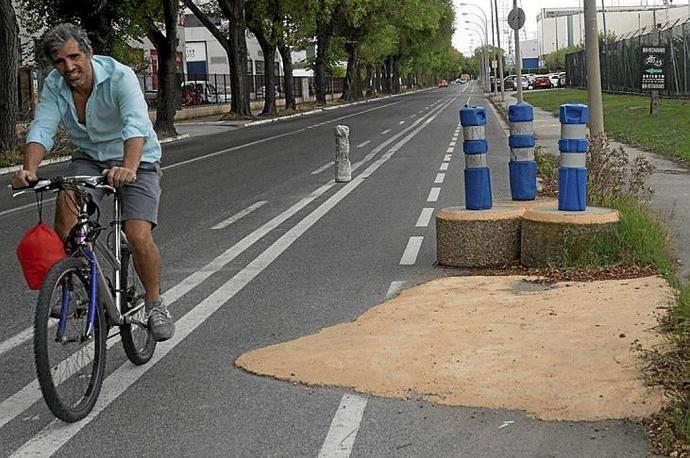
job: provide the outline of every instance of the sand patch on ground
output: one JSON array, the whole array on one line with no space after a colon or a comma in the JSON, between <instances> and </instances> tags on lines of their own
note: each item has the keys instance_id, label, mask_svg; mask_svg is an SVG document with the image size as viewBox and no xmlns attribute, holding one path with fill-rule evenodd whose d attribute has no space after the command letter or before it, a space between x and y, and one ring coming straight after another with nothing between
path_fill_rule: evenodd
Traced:
<instances>
[{"instance_id":1,"label":"sand patch on ground","mask_svg":"<svg viewBox=\"0 0 690 458\"><path fill-rule=\"evenodd\" d=\"M657 277L582 283L572 282L543 285L512 277L453 277L440 279L405 291L396 298L375 306L354 321L327 328L314 335L249 352L239 357L235 364L250 372L305 384L348 387L360 392L386 397L422 399L446 405L517 409L544 420L591 420L646 417L659 410L662 400L661 391L644 386L639 369L638 353L631 349L635 340L647 347L659 342L659 336L652 331L661 307L668 305L672 293L664 280Z\"/></svg>"}]
</instances>

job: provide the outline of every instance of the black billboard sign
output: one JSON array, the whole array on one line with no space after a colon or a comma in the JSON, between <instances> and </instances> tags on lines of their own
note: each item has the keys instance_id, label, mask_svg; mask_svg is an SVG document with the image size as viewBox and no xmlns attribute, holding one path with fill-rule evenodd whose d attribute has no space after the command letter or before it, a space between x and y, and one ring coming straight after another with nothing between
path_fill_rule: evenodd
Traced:
<instances>
[{"instance_id":1,"label":"black billboard sign","mask_svg":"<svg viewBox=\"0 0 690 458\"><path fill-rule=\"evenodd\" d=\"M666 90L666 77L665 72L668 48L664 46L643 46L641 50L641 58L642 56L641 67L642 72L641 81L641 90Z\"/></svg>"}]
</instances>

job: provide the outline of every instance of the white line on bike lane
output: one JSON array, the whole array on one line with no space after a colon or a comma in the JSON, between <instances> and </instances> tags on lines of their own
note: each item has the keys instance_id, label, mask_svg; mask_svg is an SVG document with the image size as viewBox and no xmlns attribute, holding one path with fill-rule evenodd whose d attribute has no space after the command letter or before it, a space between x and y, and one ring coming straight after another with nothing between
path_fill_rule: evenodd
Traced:
<instances>
[{"instance_id":1,"label":"white line on bike lane","mask_svg":"<svg viewBox=\"0 0 690 458\"><path fill-rule=\"evenodd\" d=\"M11 455L16 457L25 456L50 455L54 453L86 426L102 411L186 338L192 332L238 293L252 280L261 273L281 254L286 250L305 232L361 184L382 165L387 161L405 144L433 121L440 112L452 103L453 97L448 103L440 106L436 113L391 148L358 176L339 190L288 231L238 273L176 322L176 334L170 342L159 346L151 361L147 365L139 366L124 363L105 379L100 396L92 412L84 419L78 423L66 424L56 419Z\"/></svg>"},{"instance_id":2,"label":"white line on bike lane","mask_svg":"<svg viewBox=\"0 0 690 458\"><path fill-rule=\"evenodd\" d=\"M217 272L270 232L327 191L335 185L335 181L330 181L288 209L245 237L213 260L200 270L192 274L163 294L164 301L170 306L177 300ZM42 397L38 387L38 382L35 380L18 392L0 403L0 429ZM417 124L424 122L421 126L414 130L412 134L393 146L390 151L394 152L420 130L430 123L444 108L452 103L453 97L443 106L438 108L380 144L366 156L352 166L352 171L356 170L393 142L409 131L414 129ZM120 341L118 337L107 341L107 349L111 347ZM371 166L362 173L363 178L374 172ZM33 334L31 327L22 332L28 332L29 339ZM68 359L66 365L72 360Z\"/></svg>"},{"instance_id":3,"label":"white line on bike lane","mask_svg":"<svg viewBox=\"0 0 690 458\"><path fill-rule=\"evenodd\" d=\"M250 214L259 208L267 203L267 201L258 201L252 205L227 219L217 224L210 229L216 230L225 228L239 220L244 217Z\"/></svg>"}]
</instances>

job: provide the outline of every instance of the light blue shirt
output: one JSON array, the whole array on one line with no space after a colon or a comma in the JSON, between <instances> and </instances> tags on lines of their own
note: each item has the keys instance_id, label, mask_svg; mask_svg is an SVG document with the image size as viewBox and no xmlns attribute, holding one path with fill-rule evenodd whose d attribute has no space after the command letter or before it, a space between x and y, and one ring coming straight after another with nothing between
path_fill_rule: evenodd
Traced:
<instances>
[{"instance_id":1,"label":"light blue shirt","mask_svg":"<svg viewBox=\"0 0 690 458\"><path fill-rule=\"evenodd\" d=\"M141 162L159 162L161 155L161 148L148 114L148 109L137 78L132 69L107 56L94 56L92 60L93 76L93 90L87 102L85 116L86 126L79 122L71 91L64 78L55 69L49 73L44 83L39 103L36 108L35 115L29 129L26 142L40 143L48 151L53 147L55 134L60 121L64 124L70 141L82 152L96 160L103 161L111 160L122 161L124 156L124 141L130 138L144 137L144 145Z\"/></svg>"}]
</instances>

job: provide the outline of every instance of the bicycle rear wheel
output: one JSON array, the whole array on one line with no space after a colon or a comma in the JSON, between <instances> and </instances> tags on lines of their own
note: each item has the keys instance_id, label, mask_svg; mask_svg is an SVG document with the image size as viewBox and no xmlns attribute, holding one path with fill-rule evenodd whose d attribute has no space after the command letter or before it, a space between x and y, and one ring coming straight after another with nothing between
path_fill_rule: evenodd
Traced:
<instances>
[{"instance_id":1,"label":"bicycle rear wheel","mask_svg":"<svg viewBox=\"0 0 690 458\"><path fill-rule=\"evenodd\" d=\"M123 292L121 306L123 315L130 313L135 322L146 323L147 319L144 305L145 297L145 291L134 266L133 259L129 248L125 245L122 250L121 265L122 265L121 278ZM156 343L147 326L136 324L121 324L121 335L124 351L129 360L136 365L146 364L152 357L155 351Z\"/></svg>"},{"instance_id":2,"label":"bicycle rear wheel","mask_svg":"<svg viewBox=\"0 0 690 458\"><path fill-rule=\"evenodd\" d=\"M87 340L83 339L87 326L87 316L90 292L89 287L89 270L87 262L82 258L67 258L58 262L50 271L46 277L41 288L35 315L34 344L35 361L39 383L44 398L50 410L57 418L70 423L83 419L92 410L100 391L105 372L107 327L102 307L96 306L96 317L93 337ZM58 311L67 306L67 317L64 336L60 340L57 336L59 319L51 317L51 310Z\"/></svg>"}]
</instances>

